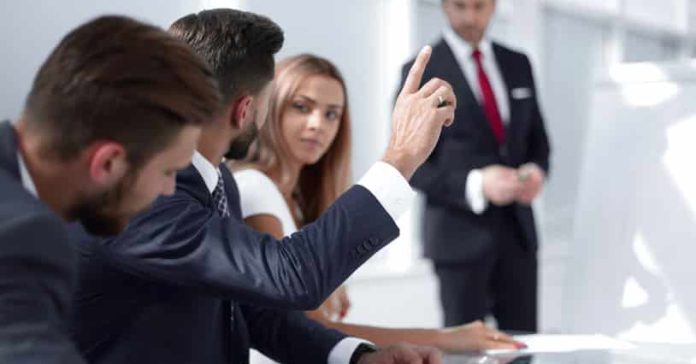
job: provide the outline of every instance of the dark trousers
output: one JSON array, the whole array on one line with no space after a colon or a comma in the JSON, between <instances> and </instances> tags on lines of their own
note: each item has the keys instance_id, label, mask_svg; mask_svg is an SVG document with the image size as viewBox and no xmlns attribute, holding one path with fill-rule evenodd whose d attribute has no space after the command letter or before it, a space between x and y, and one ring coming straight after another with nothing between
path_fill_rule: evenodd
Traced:
<instances>
[{"instance_id":1,"label":"dark trousers","mask_svg":"<svg viewBox=\"0 0 696 364\"><path fill-rule=\"evenodd\" d=\"M521 241L522 237L518 232L512 231L499 242L494 251L478 260L464 263L442 262L434 262L435 271L439 281L440 297L444 315L445 326L455 326L478 320L483 320L489 313L495 318L499 329L509 331L537 332L537 251L526 249Z\"/></svg>"}]
</instances>

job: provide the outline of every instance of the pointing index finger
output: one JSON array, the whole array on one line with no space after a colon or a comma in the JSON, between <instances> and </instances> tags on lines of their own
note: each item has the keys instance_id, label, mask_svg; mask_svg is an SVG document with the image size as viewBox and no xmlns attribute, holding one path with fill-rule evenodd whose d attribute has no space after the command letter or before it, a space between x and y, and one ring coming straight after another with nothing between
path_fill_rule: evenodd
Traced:
<instances>
[{"instance_id":1,"label":"pointing index finger","mask_svg":"<svg viewBox=\"0 0 696 364\"><path fill-rule=\"evenodd\" d=\"M425 68L430 58L433 49L429 46L425 46L419 53L410 69L407 77L404 83L401 93L411 94L417 92L419 88Z\"/></svg>"}]
</instances>

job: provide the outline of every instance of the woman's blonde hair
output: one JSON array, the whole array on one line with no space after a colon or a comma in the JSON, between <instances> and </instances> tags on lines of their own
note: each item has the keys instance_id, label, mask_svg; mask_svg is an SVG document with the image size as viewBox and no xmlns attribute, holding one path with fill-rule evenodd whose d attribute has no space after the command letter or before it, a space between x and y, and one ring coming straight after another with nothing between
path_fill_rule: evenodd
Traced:
<instances>
[{"instance_id":1,"label":"woman's blonde hair","mask_svg":"<svg viewBox=\"0 0 696 364\"><path fill-rule=\"evenodd\" d=\"M267 174L272 170L281 170L281 184L289 178L288 166L284 164L283 156L290 155L289 147L282 137L282 116L302 82L312 76L325 76L340 82L345 98L345 102L337 135L327 151L316 164L303 166L293 195L302 213L302 224L307 224L317 219L321 213L331 205L348 187L351 181L350 169L351 151L351 127L347 95L344 79L336 66L326 59L308 54L303 54L283 60L277 64L273 88L270 95L269 112L264 126L259 132L257 140L251 145L245 161Z\"/></svg>"}]
</instances>

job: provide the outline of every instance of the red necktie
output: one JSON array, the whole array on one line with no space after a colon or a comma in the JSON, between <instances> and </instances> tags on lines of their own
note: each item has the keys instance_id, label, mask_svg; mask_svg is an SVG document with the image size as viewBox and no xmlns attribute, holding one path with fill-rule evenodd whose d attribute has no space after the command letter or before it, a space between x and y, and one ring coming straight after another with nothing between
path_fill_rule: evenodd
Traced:
<instances>
[{"instance_id":1,"label":"red necktie","mask_svg":"<svg viewBox=\"0 0 696 364\"><path fill-rule=\"evenodd\" d=\"M482 57L480 50L476 49L473 53L473 57L476 62L478 77L482 99L484 113L488 120L494 135L499 144L503 144L505 140L505 128L499 111L494 93L488 78L483 68L481 59Z\"/></svg>"}]
</instances>

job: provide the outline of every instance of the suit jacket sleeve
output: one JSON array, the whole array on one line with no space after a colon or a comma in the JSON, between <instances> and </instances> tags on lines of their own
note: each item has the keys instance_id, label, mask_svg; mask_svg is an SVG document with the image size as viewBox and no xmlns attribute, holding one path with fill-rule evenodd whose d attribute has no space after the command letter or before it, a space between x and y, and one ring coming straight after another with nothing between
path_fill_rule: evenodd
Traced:
<instances>
[{"instance_id":1,"label":"suit jacket sleeve","mask_svg":"<svg viewBox=\"0 0 696 364\"><path fill-rule=\"evenodd\" d=\"M159 199L150 210L133 220L125 232L114 239L103 242L99 248L106 262L130 273L171 285L188 287L209 294L230 298L241 303L253 303L268 307L303 310L316 308L354 271L370 257L398 235L398 227L372 194L362 186L354 186L342 196L316 221L291 236L278 240L255 231L234 218L221 218L210 209L177 188L176 195Z\"/></svg>"},{"instance_id":2,"label":"suit jacket sleeve","mask_svg":"<svg viewBox=\"0 0 696 364\"><path fill-rule=\"evenodd\" d=\"M530 78L533 90L533 95L535 95L533 115L532 116L532 124L528 139L528 147L529 155L528 162L533 162L542 168L548 176L550 169L550 164L549 160L550 152L550 145L542 116L538 102L536 85L534 80L532 68L528 58L524 55L524 64Z\"/></svg>"},{"instance_id":3,"label":"suit jacket sleeve","mask_svg":"<svg viewBox=\"0 0 696 364\"><path fill-rule=\"evenodd\" d=\"M427 195L429 199L434 200L441 204L450 205L457 208L470 208L466 199L466 183L469 173L475 166L460 165L456 169L442 165L440 156L444 145L449 136L448 130L444 129L439 141L431 154L423 164L416 171L410 182L413 187L419 190ZM410 62L403 67L402 71L401 86L403 85L413 62ZM421 83L424 83L433 78L427 67Z\"/></svg>"},{"instance_id":4,"label":"suit jacket sleeve","mask_svg":"<svg viewBox=\"0 0 696 364\"><path fill-rule=\"evenodd\" d=\"M6 220L0 224L0 241L2 245L0 252L0 363L79 363L83 362L67 335L65 329L74 282L76 265L75 254L60 221L48 213L35 213Z\"/></svg>"},{"instance_id":5,"label":"suit jacket sleeve","mask_svg":"<svg viewBox=\"0 0 696 364\"><path fill-rule=\"evenodd\" d=\"M326 328L317 322L310 319L301 311L274 310L246 305L240 306L246 320L252 346L256 349L278 362L291 364L295 363L299 364L326 363L332 349L346 336L338 331Z\"/></svg>"}]
</instances>

